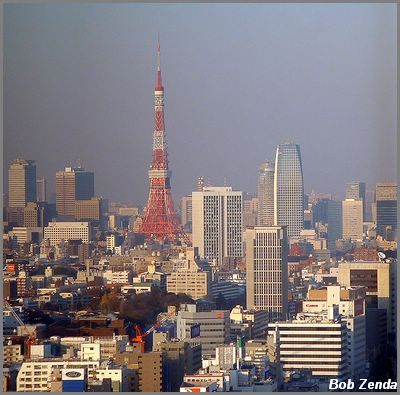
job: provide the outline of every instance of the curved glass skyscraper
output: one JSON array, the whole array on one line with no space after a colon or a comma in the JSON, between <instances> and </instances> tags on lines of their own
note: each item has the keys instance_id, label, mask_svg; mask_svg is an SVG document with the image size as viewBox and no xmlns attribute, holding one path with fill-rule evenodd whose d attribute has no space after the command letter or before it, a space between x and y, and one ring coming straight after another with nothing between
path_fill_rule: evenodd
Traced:
<instances>
[{"instance_id":1,"label":"curved glass skyscraper","mask_svg":"<svg viewBox=\"0 0 400 395\"><path fill-rule=\"evenodd\" d=\"M287 225L288 237L299 236L300 231L303 227L304 217L304 193L303 174L301 157L299 145L290 143L279 144L276 151L274 179L274 219L275 225Z\"/></svg>"}]
</instances>

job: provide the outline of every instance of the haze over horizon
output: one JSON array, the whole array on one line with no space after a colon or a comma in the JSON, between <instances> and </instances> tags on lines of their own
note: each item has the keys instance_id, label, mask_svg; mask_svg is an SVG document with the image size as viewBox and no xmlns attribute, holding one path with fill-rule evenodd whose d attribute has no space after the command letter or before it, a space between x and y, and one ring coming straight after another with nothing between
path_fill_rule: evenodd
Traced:
<instances>
[{"instance_id":1,"label":"haze over horizon","mask_svg":"<svg viewBox=\"0 0 400 395\"><path fill-rule=\"evenodd\" d=\"M97 194L113 200L145 204L148 192L148 169L150 165L154 122L153 93L155 83L157 34L160 33L162 74L165 91L165 119L174 201L195 190L197 177L202 176L214 185L226 184L238 190L255 192L258 167L265 160L274 160L276 145L289 140L300 145L306 191L329 192L342 199L347 181L365 181L368 189L373 189L377 181L396 181L397 51L396 4L75 4L51 5L6 4L4 8L4 144L3 189L7 192L7 170L9 161L16 158L35 159L37 163L37 177L47 177L50 191L54 190L55 173L68 163L81 165L95 172L95 189Z\"/></svg>"}]
</instances>

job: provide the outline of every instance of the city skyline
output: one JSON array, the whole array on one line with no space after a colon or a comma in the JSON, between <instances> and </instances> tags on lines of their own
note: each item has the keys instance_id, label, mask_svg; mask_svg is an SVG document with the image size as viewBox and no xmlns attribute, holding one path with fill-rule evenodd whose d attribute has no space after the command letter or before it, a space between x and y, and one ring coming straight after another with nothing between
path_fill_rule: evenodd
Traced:
<instances>
[{"instance_id":1,"label":"city skyline","mask_svg":"<svg viewBox=\"0 0 400 395\"><path fill-rule=\"evenodd\" d=\"M73 8L45 6L40 13L30 7L5 7L5 128L4 185L7 185L7 163L18 157L37 160L37 176L47 178L49 192L54 191L55 173L63 168L68 160L82 163L96 178L95 193L111 200L134 201L144 205L148 191L147 172L150 164L153 127L151 96L154 83L156 32L139 22L133 29L135 33L129 37L129 20L159 21L163 53L163 66L166 91L166 129L168 137L175 200L195 190L197 177L202 175L215 186L224 185L224 176L235 190L255 192L257 187L257 169L265 160L273 160L275 146L288 140L300 145L303 155L305 190L332 193L339 198L344 196L346 182L357 180L366 182L368 189L374 189L377 182L394 180L395 140L395 85L390 83L390 76L395 77L395 40L390 29L394 28L390 5L324 6L309 5L287 8L283 5L264 5L257 7L184 7L159 5L155 8L137 5L113 6L113 14L120 23L103 47L111 58L101 56L102 45L94 41L98 28L90 20L112 23L106 6L79 6L79 18ZM220 16L224 10L234 18L220 37L221 48L192 32L212 9ZM334 22L347 28L344 33L336 32L333 38L329 29L323 29L318 40L311 33L321 26L320 21L309 17L310 10L326 21L330 10L341 17ZM274 17L294 22L279 40L269 33L279 34L281 28L273 24L263 30L260 21ZM236 43L231 23L237 22L241 33L247 19L256 14L256 9L261 12L248 34ZM189 29L184 40L160 16L161 8L171 15L176 10L178 27ZM298 64L301 70L292 77L286 61L280 74L278 68L284 60L293 61L299 52L304 59ZM385 153L385 162L371 159L382 128L386 131L378 142ZM356 45L360 47L359 58L346 58L346 64L332 62L339 55L349 55ZM96 84L103 82L108 99L101 102ZM334 90L334 80L340 76L349 78L341 89ZM367 30L369 39L360 36L372 20L381 31ZM51 55L39 61L35 56L47 46ZM308 95L306 101L292 90L291 83ZM22 76L24 64L32 66L30 77ZM61 16L60 23L52 27L50 16ZM362 63L364 68L350 79L349 70L354 71ZM61 38L65 39L62 53L55 47ZM296 44L289 44L295 32L301 35ZM350 169L345 159L357 156ZM307 39L312 43L310 53L302 41ZM338 134L322 132L321 124ZM326 96L322 107L317 104L324 92ZM49 28L54 34L50 42L46 36ZM333 119L328 107L333 105L336 114ZM204 58L208 49L214 63ZM240 73L253 67L260 72ZM113 65L120 79L108 70ZM78 29L79 35L70 36L73 28ZM68 60L69 69L65 70L62 60ZM354 13L359 11L359 19L354 24ZM217 16L209 22L215 28ZM379 62L372 57L380 51ZM25 28L33 28L27 38ZM28 53L17 52L28 46ZM194 9L201 13L196 20ZM257 46L261 42L263 51L258 51ZM192 30L187 24L196 22ZM86 76L89 80L86 84L81 81ZM59 77L69 77L61 83ZM336 77L329 79L328 71ZM350 43L344 43L344 34ZM352 104L353 113L347 112ZM18 36L13 29L20 29Z\"/></svg>"}]
</instances>

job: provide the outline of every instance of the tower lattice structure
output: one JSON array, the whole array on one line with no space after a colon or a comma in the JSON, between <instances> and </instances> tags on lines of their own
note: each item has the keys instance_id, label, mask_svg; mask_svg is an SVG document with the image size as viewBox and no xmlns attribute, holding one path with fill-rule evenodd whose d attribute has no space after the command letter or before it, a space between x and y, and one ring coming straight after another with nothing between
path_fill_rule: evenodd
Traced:
<instances>
[{"instance_id":1,"label":"tower lattice structure","mask_svg":"<svg viewBox=\"0 0 400 395\"><path fill-rule=\"evenodd\" d=\"M171 190L171 186L170 182L171 174L168 164L167 146L164 125L164 88L162 84L160 58L160 45L158 41L157 60L157 71L156 84L154 92L155 126L153 138L152 160L149 171L149 190L148 201L146 206L140 231L145 234L147 239L174 241L179 239L183 241L188 242L187 236L183 231L175 211Z\"/></svg>"}]
</instances>

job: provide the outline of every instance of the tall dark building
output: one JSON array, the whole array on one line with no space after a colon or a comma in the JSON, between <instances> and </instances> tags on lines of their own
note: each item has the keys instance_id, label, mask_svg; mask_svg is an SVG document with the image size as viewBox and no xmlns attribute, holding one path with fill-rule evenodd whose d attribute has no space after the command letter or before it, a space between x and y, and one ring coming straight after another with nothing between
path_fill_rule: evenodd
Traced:
<instances>
[{"instance_id":1,"label":"tall dark building","mask_svg":"<svg viewBox=\"0 0 400 395\"><path fill-rule=\"evenodd\" d=\"M382 236L387 239L391 239L395 234L397 227L397 183L384 182L386 183L377 183L376 186L376 222L377 234Z\"/></svg>"},{"instance_id":2,"label":"tall dark building","mask_svg":"<svg viewBox=\"0 0 400 395\"><path fill-rule=\"evenodd\" d=\"M328 223L328 206L330 199L326 199L325 198L318 200L313 206L312 210L313 214L313 222L316 223L318 222L324 224Z\"/></svg>"},{"instance_id":3,"label":"tall dark building","mask_svg":"<svg viewBox=\"0 0 400 395\"><path fill-rule=\"evenodd\" d=\"M60 218L69 219L73 219L75 216L75 200L88 200L94 197L94 173L87 171L81 167L74 168L72 167L67 167L63 171L56 172L56 204L57 214Z\"/></svg>"},{"instance_id":4,"label":"tall dark building","mask_svg":"<svg viewBox=\"0 0 400 395\"><path fill-rule=\"evenodd\" d=\"M327 234L328 242L328 249L332 251L336 251L335 242L337 240L342 239L343 235L342 206L342 202L331 200L327 200L326 215L328 226L328 236Z\"/></svg>"},{"instance_id":5,"label":"tall dark building","mask_svg":"<svg viewBox=\"0 0 400 395\"><path fill-rule=\"evenodd\" d=\"M47 201L47 181L43 176L42 178L36 180L37 188L37 201L39 202L43 202Z\"/></svg>"}]
</instances>

